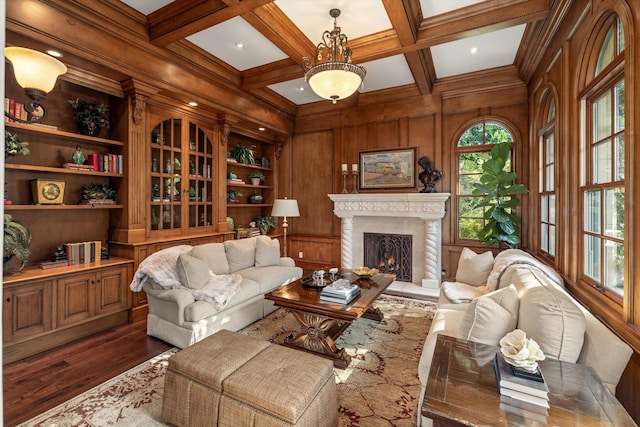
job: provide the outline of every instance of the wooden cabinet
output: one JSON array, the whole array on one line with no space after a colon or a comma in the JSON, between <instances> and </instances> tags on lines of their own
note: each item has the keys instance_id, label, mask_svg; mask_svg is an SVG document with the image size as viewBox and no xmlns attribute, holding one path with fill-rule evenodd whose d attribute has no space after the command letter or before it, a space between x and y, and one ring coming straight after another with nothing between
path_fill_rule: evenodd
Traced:
<instances>
[{"instance_id":1,"label":"wooden cabinet","mask_svg":"<svg viewBox=\"0 0 640 427\"><path fill-rule=\"evenodd\" d=\"M275 196L276 170L276 142L266 141L232 132L229 136L229 151L232 152L236 145L252 147L254 152L255 164L245 164L236 162L230 154L227 160L227 216L233 219L235 228L241 226L245 227L258 216L270 215ZM265 176L260 184L254 185L249 178L250 172L260 171ZM255 203L254 195L259 195L260 201ZM240 181L232 181L234 176Z\"/></svg>"},{"instance_id":2,"label":"wooden cabinet","mask_svg":"<svg viewBox=\"0 0 640 427\"><path fill-rule=\"evenodd\" d=\"M150 155L149 222L149 237L160 234L195 233L205 230L215 231L216 223L214 208L216 204L214 182L214 176L216 165L214 157L215 148L211 134L211 129L186 117L164 119L153 126L150 137Z\"/></svg>"},{"instance_id":3,"label":"wooden cabinet","mask_svg":"<svg viewBox=\"0 0 640 427\"><path fill-rule=\"evenodd\" d=\"M128 301L129 291L128 287L133 275L133 260L112 257L100 262L59 268L53 270L27 269L17 274L5 277L3 285L3 362L8 363L127 322L130 302Z\"/></svg>"}]
</instances>

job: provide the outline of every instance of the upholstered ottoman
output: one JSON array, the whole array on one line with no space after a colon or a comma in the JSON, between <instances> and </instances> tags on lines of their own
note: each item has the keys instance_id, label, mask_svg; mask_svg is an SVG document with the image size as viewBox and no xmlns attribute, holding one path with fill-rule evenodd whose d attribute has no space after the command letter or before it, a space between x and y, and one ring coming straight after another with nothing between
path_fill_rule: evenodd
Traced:
<instances>
[{"instance_id":1,"label":"upholstered ottoman","mask_svg":"<svg viewBox=\"0 0 640 427\"><path fill-rule=\"evenodd\" d=\"M222 330L175 354L169 359L165 383L163 403L163 421L179 426L234 426L249 425L257 427L264 426L337 426L337 395L332 362L300 351L290 349L226 330Z\"/></svg>"}]
</instances>

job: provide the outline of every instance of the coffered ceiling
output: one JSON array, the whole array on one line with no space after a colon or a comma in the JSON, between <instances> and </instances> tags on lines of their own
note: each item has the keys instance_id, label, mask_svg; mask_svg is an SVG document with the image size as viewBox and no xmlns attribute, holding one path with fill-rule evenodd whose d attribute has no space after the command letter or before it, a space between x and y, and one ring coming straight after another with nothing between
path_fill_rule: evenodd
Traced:
<instances>
[{"instance_id":1,"label":"coffered ceiling","mask_svg":"<svg viewBox=\"0 0 640 427\"><path fill-rule=\"evenodd\" d=\"M515 66L522 78L526 71L521 69L522 46L527 40L527 28L549 17L552 0L121 0L135 12L145 15L149 28L149 36L152 43L162 47L181 40L186 40L211 55L240 76L241 86L248 91L273 91L297 105L325 101L313 93L304 80L304 71L301 65L303 56L315 60L315 47L321 40L322 33L333 28L333 21L328 12L336 7L342 11L336 22L349 40L354 62L365 67L367 74L363 86L358 90L363 93L409 85L417 87L422 94L429 94L438 81L469 76L476 72Z\"/></svg>"}]
</instances>

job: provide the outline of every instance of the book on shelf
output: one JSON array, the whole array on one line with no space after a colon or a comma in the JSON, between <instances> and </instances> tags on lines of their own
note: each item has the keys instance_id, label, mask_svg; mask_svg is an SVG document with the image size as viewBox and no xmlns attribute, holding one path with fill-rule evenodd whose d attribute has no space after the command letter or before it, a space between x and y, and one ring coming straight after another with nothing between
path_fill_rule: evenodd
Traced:
<instances>
[{"instance_id":1,"label":"book on shelf","mask_svg":"<svg viewBox=\"0 0 640 427\"><path fill-rule=\"evenodd\" d=\"M44 128L45 129L54 130L58 130L58 127L53 125L49 125L42 123L34 123L32 122L27 124L28 126Z\"/></svg>"},{"instance_id":2,"label":"book on shelf","mask_svg":"<svg viewBox=\"0 0 640 427\"><path fill-rule=\"evenodd\" d=\"M496 376L501 395L505 395L517 399L528 401L528 402L548 407L548 399L549 389L538 367L537 373L529 373L530 377L526 378L520 375L514 374L514 367L506 361L503 355L497 351L494 361Z\"/></svg>"},{"instance_id":3,"label":"book on shelf","mask_svg":"<svg viewBox=\"0 0 640 427\"><path fill-rule=\"evenodd\" d=\"M67 163L63 164L63 168L65 168L75 170L81 170L94 171L94 166L90 164L82 164L70 163Z\"/></svg>"},{"instance_id":4,"label":"book on shelf","mask_svg":"<svg viewBox=\"0 0 640 427\"><path fill-rule=\"evenodd\" d=\"M50 269L54 268L65 267L69 265L69 261L65 260L61 260L63 261L49 261L41 262L39 263L39 267L44 270Z\"/></svg>"}]
</instances>

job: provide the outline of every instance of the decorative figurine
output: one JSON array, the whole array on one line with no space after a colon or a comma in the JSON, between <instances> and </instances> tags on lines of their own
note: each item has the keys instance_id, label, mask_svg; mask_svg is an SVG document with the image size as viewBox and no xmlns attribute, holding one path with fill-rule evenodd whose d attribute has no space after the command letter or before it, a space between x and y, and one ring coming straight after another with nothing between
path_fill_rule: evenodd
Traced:
<instances>
[{"instance_id":1,"label":"decorative figurine","mask_svg":"<svg viewBox=\"0 0 640 427\"><path fill-rule=\"evenodd\" d=\"M158 172L158 164L157 159L158 158L154 157L152 159L152 172Z\"/></svg>"},{"instance_id":2,"label":"decorative figurine","mask_svg":"<svg viewBox=\"0 0 640 427\"><path fill-rule=\"evenodd\" d=\"M435 184L443 175L442 171L439 171L432 168L431 162L429 158L425 156L419 158L418 163L424 171L420 172L418 176L424 187L420 192L423 193L432 193L436 192L435 188Z\"/></svg>"},{"instance_id":3,"label":"decorative figurine","mask_svg":"<svg viewBox=\"0 0 640 427\"><path fill-rule=\"evenodd\" d=\"M84 164L85 160L85 156L83 152L80 150L80 146L76 144L76 148L72 156L72 162L75 164Z\"/></svg>"},{"instance_id":4,"label":"decorative figurine","mask_svg":"<svg viewBox=\"0 0 640 427\"><path fill-rule=\"evenodd\" d=\"M53 254L50 261L54 262L63 261L67 259L67 255L63 245L57 245L56 250Z\"/></svg>"}]
</instances>

